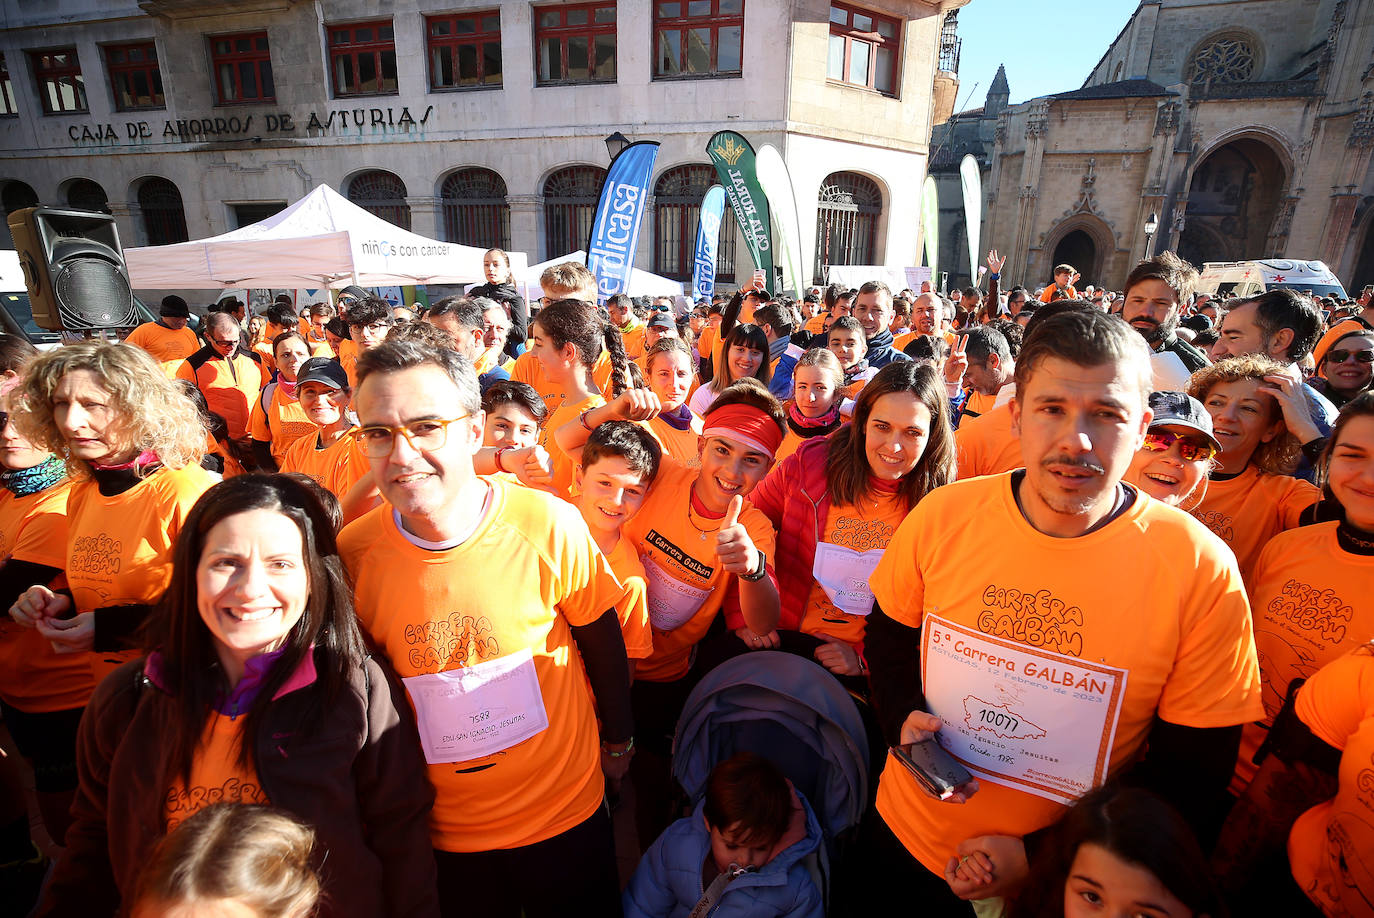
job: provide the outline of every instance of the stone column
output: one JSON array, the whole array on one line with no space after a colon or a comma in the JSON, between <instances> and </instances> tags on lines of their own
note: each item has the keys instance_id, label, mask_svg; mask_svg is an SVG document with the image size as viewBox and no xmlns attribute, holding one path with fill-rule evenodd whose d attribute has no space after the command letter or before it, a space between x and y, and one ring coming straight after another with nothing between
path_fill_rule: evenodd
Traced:
<instances>
[{"instance_id":1,"label":"stone column","mask_svg":"<svg viewBox=\"0 0 1374 918\"><path fill-rule=\"evenodd\" d=\"M527 195L517 196L507 195L507 201L510 211L510 243L512 250L526 253L529 264L535 264L542 260L540 233L542 197L537 195Z\"/></svg>"},{"instance_id":2,"label":"stone column","mask_svg":"<svg viewBox=\"0 0 1374 918\"><path fill-rule=\"evenodd\" d=\"M1034 236L1035 215L1042 159L1049 119L1049 102L1042 100L1032 104L1026 130L1026 145L1018 195L1018 210L1014 241L1011 251L1020 263L1010 263L1006 273L1013 278L1019 278L1030 287L1040 280L1031 274L1032 268L1044 269L1035 264L1035 254L1030 251Z\"/></svg>"},{"instance_id":3,"label":"stone column","mask_svg":"<svg viewBox=\"0 0 1374 918\"><path fill-rule=\"evenodd\" d=\"M411 232L436 240L443 240L439 220L440 199L433 196L409 196L406 200L411 212Z\"/></svg>"},{"instance_id":4,"label":"stone column","mask_svg":"<svg viewBox=\"0 0 1374 918\"><path fill-rule=\"evenodd\" d=\"M141 207L135 202L125 202L110 200L108 206L115 220L122 247L135 247L147 244Z\"/></svg>"}]
</instances>

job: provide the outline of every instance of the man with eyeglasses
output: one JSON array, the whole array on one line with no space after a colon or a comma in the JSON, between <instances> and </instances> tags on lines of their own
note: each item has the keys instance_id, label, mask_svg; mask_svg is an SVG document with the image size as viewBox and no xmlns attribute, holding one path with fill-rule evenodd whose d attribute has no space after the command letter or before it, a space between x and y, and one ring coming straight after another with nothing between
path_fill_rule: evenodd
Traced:
<instances>
[{"instance_id":1,"label":"man with eyeglasses","mask_svg":"<svg viewBox=\"0 0 1374 918\"><path fill-rule=\"evenodd\" d=\"M620 912L611 824L603 804L605 776L623 777L633 749L628 666L616 608L623 593L576 508L545 493L476 474L473 457L483 444L484 414L472 365L456 353L398 339L369 350L358 359L358 442L386 502L342 530L339 551L354 580L358 619L401 677L415 709L436 798L430 815L443 915L500 914L559 915L570 901L590 915Z\"/></svg>"},{"instance_id":2,"label":"man with eyeglasses","mask_svg":"<svg viewBox=\"0 0 1374 918\"><path fill-rule=\"evenodd\" d=\"M376 346L385 340L393 321L391 305L385 300L374 296L367 296L350 303L345 317L350 337L340 347L339 360L347 374L351 386L357 387L355 368L358 357L364 352Z\"/></svg>"},{"instance_id":3,"label":"man with eyeglasses","mask_svg":"<svg viewBox=\"0 0 1374 918\"><path fill-rule=\"evenodd\" d=\"M204 334L208 343L181 363L176 372L176 377L193 383L204 396L209 410L223 418L226 424L230 447L236 459L248 469L256 469L248 426L252 406L256 401L267 378L257 354L241 346L242 338L240 325L230 313L219 312L207 315Z\"/></svg>"}]
</instances>

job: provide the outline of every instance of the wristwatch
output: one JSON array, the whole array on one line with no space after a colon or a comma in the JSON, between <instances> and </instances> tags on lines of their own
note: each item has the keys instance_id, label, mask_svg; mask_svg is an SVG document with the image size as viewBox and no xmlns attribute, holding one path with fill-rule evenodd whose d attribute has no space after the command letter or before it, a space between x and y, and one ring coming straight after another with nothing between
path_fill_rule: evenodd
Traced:
<instances>
[{"instance_id":1,"label":"wristwatch","mask_svg":"<svg viewBox=\"0 0 1374 918\"><path fill-rule=\"evenodd\" d=\"M756 582L762 579L767 574L766 561L766 554L759 549L759 561L758 568L751 573L737 575L743 580L750 582Z\"/></svg>"}]
</instances>

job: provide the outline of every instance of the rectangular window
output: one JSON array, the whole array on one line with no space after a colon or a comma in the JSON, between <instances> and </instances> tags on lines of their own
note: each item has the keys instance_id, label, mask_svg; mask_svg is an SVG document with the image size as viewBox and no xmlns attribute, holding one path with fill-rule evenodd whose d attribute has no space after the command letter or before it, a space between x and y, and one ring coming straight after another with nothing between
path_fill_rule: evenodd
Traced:
<instances>
[{"instance_id":1,"label":"rectangular window","mask_svg":"<svg viewBox=\"0 0 1374 918\"><path fill-rule=\"evenodd\" d=\"M17 116L18 112L12 83L5 58L0 53L0 117Z\"/></svg>"},{"instance_id":2,"label":"rectangular window","mask_svg":"<svg viewBox=\"0 0 1374 918\"><path fill-rule=\"evenodd\" d=\"M430 89L435 90L490 86L499 87L502 83L502 59L499 9L461 14L426 17Z\"/></svg>"},{"instance_id":3,"label":"rectangular window","mask_svg":"<svg viewBox=\"0 0 1374 918\"><path fill-rule=\"evenodd\" d=\"M216 86L218 104L262 103L276 102L267 32L258 32L214 37L210 39L212 64Z\"/></svg>"},{"instance_id":4,"label":"rectangular window","mask_svg":"<svg viewBox=\"0 0 1374 918\"><path fill-rule=\"evenodd\" d=\"M30 53L33 70L44 112L48 114L75 113L88 111L87 99L76 48L72 47Z\"/></svg>"},{"instance_id":5,"label":"rectangular window","mask_svg":"<svg viewBox=\"0 0 1374 918\"><path fill-rule=\"evenodd\" d=\"M742 69L742 36L744 0L673 0L654 4L655 28L655 77L691 76L701 74L740 74Z\"/></svg>"},{"instance_id":6,"label":"rectangular window","mask_svg":"<svg viewBox=\"0 0 1374 918\"><path fill-rule=\"evenodd\" d=\"M106 46L104 50L107 70L111 81L116 109L120 111L128 111L144 109L161 109L166 107L156 48L153 42L127 44Z\"/></svg>"},{"instance_id":7,"label":"rectangular window","mask_svg":"<svg viewBox=\"0 0 1374 918\"><path fill-rule=\"evenodd\" d=\"M616 77L616 5L613 1L564 6L535 8L535 36L538 83L543 84L571 82L614 81Z\"/></svg>"},{"instance_id":8,"label":"rectangular window","mask_svg":"<svg viewBox=\"0 0 1374 918\"><path fill-rule=\"evenodd\" d=\"M830 9L830 31L827 68L827 78L891 95L896 95L899 40L901 25L898 21L859 9L832 2Z\"/></svg>"},{"instance_id":9,"label":"rectangular window","mask_svg":"<svg viewBox=\"0 0 1374 918\"><path fill-rule=\"evenodd\" d=\"M389 19L375 22L341 25L327 25L333 84L336 96L395 94L398 90L396 54L393 25Z\"/></svg>"}]
</instances>

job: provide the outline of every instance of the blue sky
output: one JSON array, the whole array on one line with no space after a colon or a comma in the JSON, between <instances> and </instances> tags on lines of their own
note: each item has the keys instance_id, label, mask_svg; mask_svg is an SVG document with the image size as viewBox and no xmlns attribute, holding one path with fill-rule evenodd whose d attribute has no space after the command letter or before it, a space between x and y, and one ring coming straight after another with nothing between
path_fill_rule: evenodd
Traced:
<instances>
[{"instance_id":1,"label":"blue sky","mask_svg":"<svg viewBox=\"0 0 1374 918\"><path fill-rule=\"evenodd\" d=\"M980 107L1000 63L1006 66L1012 105L1037 96L1078 89L1138 5L1136 0L993 0L974 0L958 10L958 33L962 40L959 96L954 111Z\"/></svg>"}]
</instances>

